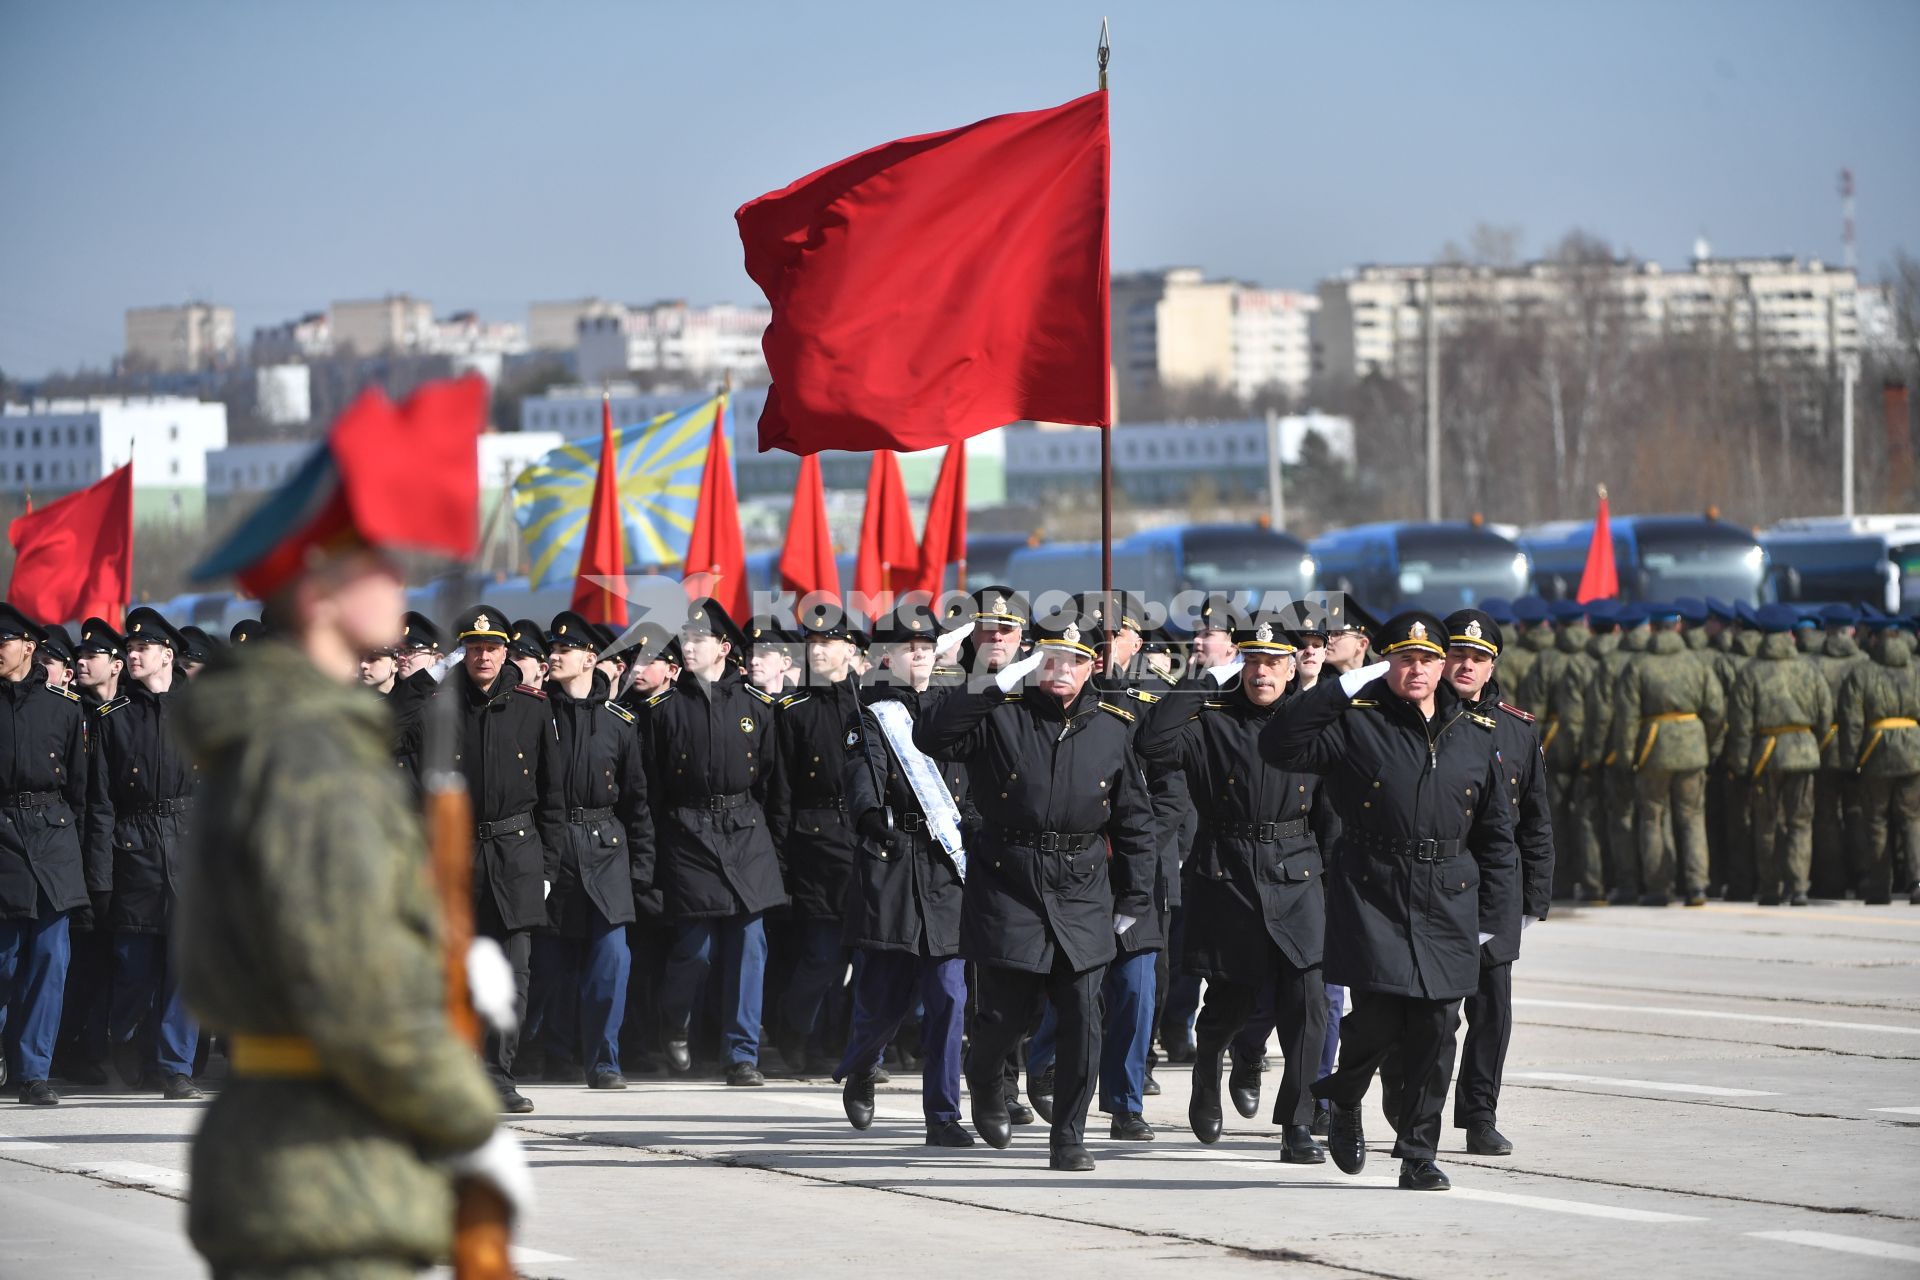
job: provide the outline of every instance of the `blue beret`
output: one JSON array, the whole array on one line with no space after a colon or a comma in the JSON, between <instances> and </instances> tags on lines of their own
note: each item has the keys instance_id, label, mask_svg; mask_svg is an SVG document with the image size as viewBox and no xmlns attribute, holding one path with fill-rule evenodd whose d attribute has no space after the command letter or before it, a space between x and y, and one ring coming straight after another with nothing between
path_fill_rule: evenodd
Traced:
<instances>
[{"instance_id":1,"label":"blue beret","mask_svg":"<svg viewBox=\"0 0 1920 1280\"><path fill-rule=\"evenodd\" d=\"M1705 600L1697 597L1684 596L1675 598L1672 605L1682 619L1690 625L1697 626L1708 621L1710 614L1709 606Z\"/></svg>"},{"instance_id":2,"label":"blue beret","mask_svg":"<svg viewBox=\"0 0 1920 1280\"><path fill-rule=\"evenodd\" d=\"M1833 603L1825 606L1819 611L1820 620L1827 626L1849 626L1857 624L1859 617L1853 607L1844 603Z\"/></svg>"},{"instance_id":3,"label":"blue beret","mask_svg":"<svg viewBox=\"0 0 1920 1280\"><path fill-rule=\"evenodd\" d=\"M1710 617L1726 622L1736 621L1738 615L1733 605L1716 597L1709 596L1705 598L1704 603Z\"/></svg>"},{"instance_id":4,"label":"blue beret","mask_svg":"<svg viewBox=\"0 0 1920 1280\"><path fill-rule=\"evenodd\" d=\"M1531 626L1550 620L1554 615L1547 601L1537 595L1528 594L1514 600L1511 607L1514 619L1520 624Z\"/></svg>"},{"instance_id":5,"label":"blue beret","mask_svg":"<svg viewBox=\"0 0 1920 1280\"><path fill-rule=\"evenodd\" d=\"M1512 626L1516 620L1511 605L1503 599L1493 598L1480 601L1479 609L1500 626Z\"/></svg>"},{"instance_id":6,"label":"blue beret","mask_svg":"<svg viewBox=\"0 0 1920 1280\"><path fill-rule=\"evenodd\" d=\"M1789 633L1802 622L1799 613L1789 605L1773 603L1762 607L1755 612L1755 620L1762 631L1769 633Z\"/></svg>"},{"instance_id":7,"label":"blue beret","mask_svg":"<svg viewBox=\"0 0 1920 1280\"><path fill-rule=\"evenodd\" d=\"M1648 621L1655 623L1666 623L1681 620L1685 615L1677 601L1648 604L1645 610Z\"/></svg>"},{"instance_id":8,"label":"blue beret","mask_svg":"<svg viewBox=\"0 0 1920 1280\"><path fill-rule=\"evenodd\" d=\"M1803 612L1795 611L1795 620L1791 629L1815 629L1824 625L1818 609Z\"/></svg>"},{"instance_id":9,"label":"blue beret","mask_svg":"<svg viewBox=\"0 0 1920 1280\"><path fill-rule=\"evenodd\" d=\"M1575 601L1563 599L1551 602L1550 607L1553 620L1565 624L1578 621L1588 616L1589 611L1586 607Z\"/></svg>"},{"instance_id":10,"label":"blue beret","mask_svg":"<svg viewBox=\"0 0 1920 1280\"><path fill-rule=\"evenodd\" d=\"M1614 620L1623 629L1630 629L1648 623L1649 613L1646 606L1630 602L1622 602L1614 609Z\"/></svg>"},{"instance_id":11,"label":"blue beret","mask_svg":"<svg viewBox=\"0 0 1920 1280\"><path fill-rule=\"evenodd\" d=\"M1760 624L1757 610L1745 601L1736 601L1733 606L1736 619L1747 626L1758 628Z\"/></svg>"}]
</instances>

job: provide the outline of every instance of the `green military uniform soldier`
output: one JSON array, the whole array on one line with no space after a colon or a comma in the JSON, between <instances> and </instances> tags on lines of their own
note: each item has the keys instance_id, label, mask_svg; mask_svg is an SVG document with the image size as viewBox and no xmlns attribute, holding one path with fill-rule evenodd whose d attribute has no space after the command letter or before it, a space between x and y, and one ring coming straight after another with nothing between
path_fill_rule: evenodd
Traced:
<instances>
[{"instance_id":1,"label":"green military uniform soldier","mask_svg":"<svg viewBox=\"0 0 1920 1280\"><path fill-rule=\"evenodd\" d=\"M1749 781L1756 881L1762 905L1777 905L1784 899L1795 905L1807 905L1812 851L1813 783L1820 761L1820 744L1833 724L1833 695L1824 678L1799 652L1793 633L1797 619L1791 607L1771 603L1757 612L1763 637L1756 657L1736 676L1729 698L1725 757L1733 773Z\"/></svg>"},{"instance_id":2,"label":"green military uniform soldier","mask_svg":"<svg viewBox=\"0 0 1920 1280\"><path fill-rule=\"evenodd\" d=\"M175 930L185 998L208 1029L228 1039L233 1077L211 1105L192 1149L188 1233L219 1279L407 1276L447 1256L453 1234L457 1177L487 1181L512 1205L526 1201L526 1164L512 1133L496 1129L497 1097L471 1048L454 1034L448 1015L439 916L428 877L421 824L393 764L386 704L354 685L361 656L398 640L405 597L388 547L459 553L471 548L472 499L437 500L435 476L385 460L460 457L469 496L486 388L465 382L424 388L400 410L372 392L345 411L327 444L198 570L200 578L232 576L265 603L274 634L233 648L195 681L179 719L183 737L204 771ZM502 1003L499 977L484 985L472 960L476 1005Z\"/></svg>"},{"instance_id":3,"label":"green military uniform soldier","mask_svg":"<svg viewBox=\"0 0 1920 1280\"><path fill-rule=\"evenodd\" d=\"M1518 700L1519 691L1542 656L1554 652L1556 639L1547 602L1539 597L1530 595L1514 600L1510 606L1512 638L1501 658L1501 682L1513 704L1533 715L1537 723L1541 711Z\"/></svg>"},{"instance_id":4,"label":"green military uniform soldier","mask_svg":"<svg viewBox=\"0 0 1920 1280\"><path fill-rule=\"evenodd\" d=\"M1622 673L1611 749L1617 758L1630 760L1635 783L1636 823L1643 891L1641 905L1665 906L1676 888L1676 852L1687 906L1705 906L1708 881L1708 853L1705 814L1706 770L1722 747L1726 706L1716 674L1686 645L1678 606L1657 604L1648 611L1652 630L1646 652Z\"/></svg>"},{"instance_id":5,"label":"green military uniform soldier","mask_svg":"<svg viewBox=\"0 0 1920 1280\"><path fill-rule=\"evenodd\" d=\"M1608 902L1629 906L1638 900L1637 850L1632 843L1632 773L1610 752L1615 687L1631 654L1621 651L1625 633L1616 612L1628 606L1611 606L1601 602L1589 606L1589 625L1593 633L1588 652L1594 663L1583 695L1582 755L1595 774L1592 798L1593 822L1610 892Z\"/></svg>"},{"instance_id":6,"label":"green military uniform soldier","mask_svg":"<svg viewBox=\"0 0 1920 1280\"><path fill-rule=\"evenodd\" d=\"M1889 903L1892 890L1907 888L1910 902L1920 906L1920 669L1913 664L1914 638L1895 618L1868 619L1870 662L1854 669L1843 684L1836 702L1838 755L1852 773L1859 803L1861 873L1859 885L1865 903ZM1892 858L1895 844L1905 849L1904 870Z\"/></svg>"},{"instance_id":7,"label":"green military uniform soldier","mask_svg":"<svg viewBox=\"0 0 1920 1280\"><path fill-rule=\"evenodd\" d=\"M1815 896L1838 898L1859 884L1861 872L1859 801L1852 762L1841 755L1835 735L1831 731L1822 745L1822 765L1815 782L1814 852L1811 880ZM1809 658L1836 696L1849 675L1872 662L1854 639L1858 616L1850 604L1830 604L1819 611L1825 634L1819 647Z\"/></svg>"},{"instance_id":8,"label":"green military uniform soldier","mask_svg":"<svg viewBox=\"0 0 1920 1280\"><path fill-rule=\"evenodd\" d=\"M1538 716L1556 850L1555 864L1556 894L1569 893L1575 900L1598 905L1605 904L1604 864L1594 823L1593 776L1584 753L1585 693L1597 667L1586 651L1591 639L1582 606L1561 601L1554 607L1557 624L1554 649L1541 652L1517 695L1517 705Z\"/></svg>"}]
</instances>

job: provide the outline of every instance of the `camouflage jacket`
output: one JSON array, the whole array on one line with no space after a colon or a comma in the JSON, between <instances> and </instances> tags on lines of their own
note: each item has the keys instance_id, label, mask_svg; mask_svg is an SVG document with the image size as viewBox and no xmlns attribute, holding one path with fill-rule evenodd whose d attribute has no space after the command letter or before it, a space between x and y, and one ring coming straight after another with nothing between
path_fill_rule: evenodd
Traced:
<instances>
[{"instance_id":1,"label":"camouflage jacket","mask_svg":"<svg viewBox=\"0 0 1920 1280\"><path fill-rule=\"evenodd\" d=\"M1828 632L1822 646L1810 659L1815 667L1823 675L1836 698L1845 682L1854 672L1873 663L1853 638L1843 633ZM1854 758L1842 755L1835 733L1830 732L1822 744L1822 768L1830 770L1851 769Z\"/></svg>"},{"instance_id":2,"label":"camouflage jacket","mask_svg":"<svg viewBox=\"0 0 1920 1280\"><path fill-rule=\"evenodd\" d=\"M188 1233L214 1269L383 1257L424 1265L446 1252L455 1210L451 1182L434 1157L474 1148L492 1133L498 1101L473 1052L454 1037L445 1015L438 918L426 871L422 829L392 755L390 714L375 694L333 683L287 645L265 641L236 648L201 674L184 697L177 724L205 779L186 856L176 936L184 997L209 1032L298 1037L312 1043L321 1078L236 1078L210 1106L192 1152Z\"/></svg>"},{"instance_id":3,"label":"camouflage jacket","mask_svg":"<svg viewBox=\"0 0 1920 1280\"><path fill-rule=\"evenodd\" d=\"M1820 765L1819 745L1833 724L1833 694L1823 677L1799 652L1792 634L1777 633L1764 636L1758 654L1738 674L1728 699L1728 726L1725 751L1726 764L1736 776L1757 778L1764 773L1814 772Z\"/></svg>"},{"instance_id":4,"label":"camouflage jacket","mask_svg":"<svg viewBox=\"0 0 1920 1280\"><path fill-rule=\"evenodd\" d=\"M1636 658L1622 674L1610 752L1637 771L1644 768L1679 772L1705 769L1721 751L1726 706L1719 682L1701 655L1687 649L1683 635L1671 630L1654 633L1646 653Z\"/></svg>"},{"instance_id":5,"label":"camouflage jacket","mask_svg":"<svg viewBox=\"0 0 1920 1280\"><path fill-rule=\"evenodd\" d=\"M1500 679L1514 705L1521 706L1531 714L1538 715L1532 708L1518 702L1518 691L1542 655L1552 651L1555 643L1553 632L1546 624L1528 628L1516 627L1500 655L1498 665Z\"/></svg>"},{"instance_id":6,"label":"camouflage jacket","mask_svg":"<svg viewBox=\"0 0 1920 1280\"><path fill-rule=\"evenodd\" d=\"M1873 662L1854 668L1842 685L1836 703L1838 726L1836 747L1839 758L1858 775L1870 777L1909 777L1920 773L1920 727L1887 723L1891 721L1920 721L1920 669L1912 663L1913 639L1901 633L1884 633L1876 642Z\"/></svg>"},{"instance_id":7,"label":"camouflage jacket","mask_svg":"<svg viewBox=\"0 0 1920 1280\"><path fill-rule=\"evenodd\" d=\"M1584 690L1593 673L1593 665L1585 650L1592 637L1582 622L1564 627L1557 637L1555 649L1542 652L1516 698L1516 704L1535 715L1548 770L1565 773L1580 770L1584 712Z\"/></svg>"},{"instance_id":8,"label":"camouflage jacket","mask_svg":"<svg viewBox=\"0 0 1920 1280\"><path fill-rule=\"evenodd\" d=\"M1588 670L1587 684L1582 696L1584 711L1581 742L1581 757L1591 768L1604 765L1612 718L1612 692L1617 675L1624 665L1627 655L1621 652L1621 632L1616 631L1593 634L1587 651L1592 663Z\"/></svg>"}]
</instances>

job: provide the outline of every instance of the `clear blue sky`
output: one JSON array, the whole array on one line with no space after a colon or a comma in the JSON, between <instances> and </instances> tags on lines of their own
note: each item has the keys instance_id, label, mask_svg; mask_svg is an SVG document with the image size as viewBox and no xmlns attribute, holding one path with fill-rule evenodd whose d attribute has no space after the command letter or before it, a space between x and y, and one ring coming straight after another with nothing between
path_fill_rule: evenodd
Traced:
<instances>
[{"instance_id":1,"label":"clear blue sky","mask_svg":"<svg viewBox=\"0 0 1920 1280\"><path fill-rule=\"evenodd\" d=\"M407 290L436 306L522 320L528 300L597 294L618 299L753 300L730 214L740 202L881 140L1065 100L1091 88L1100 7L1044 3L445 3L0 0L0 368L15 376L104 361L121 346L123 308L200 297L235 306L243 333L338 299ZM1605 3L1104 3L1113 17L1114 263L1120 270L1183 262L1277 286L1303 287L1358 261L1422 260L1481 221L1519 225L1533 253L1576 225L1674 266L1704 232L1718 253L1841 255L1836 170L1857 171L1861 266L1872 277L1898 246L1920 254L1920 4L1910 0L1609 0Z\"/></svg>"}]
</instances>

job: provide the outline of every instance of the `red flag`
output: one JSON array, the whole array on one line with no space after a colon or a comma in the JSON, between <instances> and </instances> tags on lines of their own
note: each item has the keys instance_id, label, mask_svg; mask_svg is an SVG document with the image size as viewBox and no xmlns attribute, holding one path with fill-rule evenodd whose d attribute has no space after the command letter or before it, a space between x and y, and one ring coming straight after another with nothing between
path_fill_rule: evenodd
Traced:
<instances>
[{"instance_id":1,"label":"red flag","mask_svg":"<svg viewBox=\"0 0 1920 1280\"><path fill-rule=\"evenodd\" d=\"M957 442L948 447L934 488L930 497L920 548L921 572L918 588L937 596L943 588L945 571L948 564L958 562L962 567L955 586L963 591L967 535L965 443Z\"/></svg>"},{"instance_id":2,"label":"red flag","mask_svg":"<svg viewBox=\"0 0 1920 1280\"><path fill-rule=\"evenodd\" d=\"M1611 534L1607 493L1602 485L1598 493L1598 510L1581 581L1576 597L1577 602L1582 603L1613 598L1620 593Z\"/></svg>"},{"instance_id":3,"label":"red flag","mask_svg":"<svg viewBox=\"0 0 1920 1280\"><path fill-rule=\"evenodd\" d=\"M624 594L590 579L624 578L624 541L618 478L618 458L614 442L610 400L603 394L603 439L594 490L570 607L588 621L626 626L628 615Z\"/></svg>"},{"instance_id":4,"label":"red flag","mask_svg":"<svg viewBox=\"0 0 1920 1280\"><path fill-rule=\"evenodd\" d=\"M794 592L797 598L816 593L824 594L838 604L840 597L838 574L826 511L821 473L817 456L809 454L801 460L787 532L787 538L779 563L780 584L783 589Z\"/></svg>"},{"instance_id":5,"label":"red flag","mask_svg":"<svg viewBox=\"0 0 1920 1280\"><path fill-rule=\"evenodd\" d=\"M896 455L885 450L874 452L870 470L855 577L855 590L866 597L865 610L871 618L890 609L894 592L914 589L919 573L919 549L912 525L910 510Z\"/></svg>"},{"instance_id":6,"label":"red flag","mask_svg":"<svg viewBox=\"0 0 1920 1280\"><path fill-rule=\"evenodd\" d=\"M743 623L750 617L743 540L725 433L726 396L722 395L717 404L685 566L685 577L690 597L712 596L736 622Z\"/></svg>"},{"instance_id":7,"label":"red flag","mask_svg":"<svg viewBox=\"0 0 1920 1280\"><path fill-rule=\"evenodd\" d=\"M839 162L742 206L736 213L748 270L773 307L762 345L773 380L759 423L759 447L808 454L824 449L911 451L945 444L1021 419L1109 425L1110 316L1108 254L1109 140L1107 94L1097 92L1055 108L995 117L958 129L890 142Z\"/></svg>"},{"instance_id":8,"label":"red flag","mask_svg":"<svg viewBox=\"0 0 1920 1280\"><path fill-rule=\"evenodd\" d=\"M132 501L132 467L130 462L94 484L14 519L9 526L9 540L17 553L6 600L38 623L57 623L92 616L119 618L131 600L133 536Z\"/></svg>"}]
</instances>

